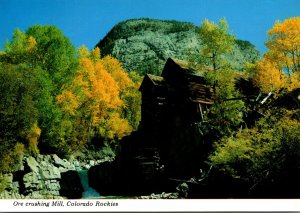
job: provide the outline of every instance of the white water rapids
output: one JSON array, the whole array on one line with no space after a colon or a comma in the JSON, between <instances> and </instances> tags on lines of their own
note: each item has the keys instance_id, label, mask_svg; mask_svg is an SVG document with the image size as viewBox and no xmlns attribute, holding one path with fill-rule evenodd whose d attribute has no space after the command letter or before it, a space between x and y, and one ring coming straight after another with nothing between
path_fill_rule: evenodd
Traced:
<instances>
[{"instance_id":1,"label":"white water rapids","mask_svg":"<svg viewBox=\"0 0 300 213\"><path fill-rule=\"evenodd\" d=\"M82 194L82 198L97 198L101 197L99 193L93 188L89 186L88 174L88 170L80 170L79 169L78 174L80 178L81 183L84 190L84 192Z\"/></svg>"}]
</instances>

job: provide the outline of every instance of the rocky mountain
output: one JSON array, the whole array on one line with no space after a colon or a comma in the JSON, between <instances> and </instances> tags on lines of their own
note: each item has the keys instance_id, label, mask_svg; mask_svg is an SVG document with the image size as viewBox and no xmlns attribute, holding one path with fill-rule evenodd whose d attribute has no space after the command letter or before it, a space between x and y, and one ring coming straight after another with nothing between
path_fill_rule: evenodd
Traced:
<instances>
[{"instance_id":1,"label":"rocky mountain","mask_svg":"<svg viewBox=\"0 0 300 213\"><path fill-rule=\"evenodd\" d=\"M198 27L191 23L175 21L167 21L151 19L131 19L120 23L113 27L112 29L96 46L100 48L103 56L109 54L120 60L123 64L125 70L130 71L134 70L142 74L148 73L155 74L160 74L166 61L170 57L182 60L186 60L192 51L196 51L201 49L201 40L197 37ZM234 47L234 51L225 57L230 60L235 68L241 70L245 61L254 62L259 56L259 52L254 45L247 41L237 40Z\"/></svg>"}]
</instances>

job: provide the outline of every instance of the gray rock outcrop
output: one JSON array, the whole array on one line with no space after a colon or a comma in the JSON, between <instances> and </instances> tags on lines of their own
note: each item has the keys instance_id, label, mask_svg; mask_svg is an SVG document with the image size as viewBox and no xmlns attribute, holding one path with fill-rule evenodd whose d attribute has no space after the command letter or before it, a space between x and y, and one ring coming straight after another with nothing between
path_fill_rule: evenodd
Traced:
<instances>
[{"instance_id":1,"label":"gray rock outcrop","mask_svg":"<svg viewBox=\"0 0 300 213\"><path fill-rule=\"evenodd\" d=\"M31 156L26 156L23 158L22 167L17 171L13 173L3 174L0 173L0 189L4 190L0 194L0 199L52 199L69 198L76 199L80 198L83 191L77 170L86 169L104 162L113 160L113 158L95 158L94 160L86 159L68 161L67 159L62 159L55 154L51 155L39 155L35 158Z\"/></svg>"},{"instance_id":2,"label":"gray rock outcrop","mask_svg":"<svg viewBox=\"0 0 300 213\"><path fill-rule=\"evenodd\" d=\"M39 165L35 159L36 158L31 157L33 156L28 156L30 157L25 158L25 162L30 169L32 171L36 173L40 172L39 171Z\"/></svg>"},{"instance_id":3,"label":"gray rock outcrop","mask_svg":"<svg viewBox=\"0 0 300 213\"><path fill-rule=\"evenodd\" d=\"M43 155L39 155L36 159L30 156L24 159L25 163L25 169L23 179L23 189L21 189L22 193L27 197L36 199L41 198L55 198L60 196L59 192L60 188L61 170L68 170L72 167L68 165L64 165L58 164L62 167L57 167L58 163L56 162L65 162L56 156Z\"/></svg>"},{"instance_id":4,"label":"gray rock outcrop","mask_svg":"<svg viewBox=\"0 0 300 213\"><path fill-rule=\"evenodd\" d=\"M75 166L69 162L65 159L60 158L56 154L52 155L40 155L35 158L31 156L24 157L23 161L23 165L24 169L15 173L3 174L0 178L5 185L4 190L0 195L0 199L13 199L26 198L33 199L56 198L61 198L60 194L62 174L67 171L75 171Z\"/></svg>"},{"instance_id":5,"label":"gray rock outcrop","mask_svg":"<svg viewBox=\"0 0 300 213\"><path fill-rule=\"evenodd\" d=\"M6 186L2 186L5 190L1 193L0 194L0 199L20 199L25 197L19 193L19 184L18 182L13 180L13 174L11 173L7 173L9 174L4 174L0 175L1 184L5 185Z\"/></svg>"},{"instance_id":6,"label":"gray rock outcrop","mask_svg":"<svg viewBox=\"0 0 300 213\"><path fill-rule=\"evenodd\" d=\"M70 170L74 170L76 169L75 166L65 159L62 159L60 158L55 154L52 155L53 165L57 167L58 167L60 172L65 172Z\"/></svg>"},{"instance_id":7,"label":"gray rock outcrop","mask_svg":"<svg viewBox=\"0 0 300 213\"><path fill-rule=\"evenodd\" d=\"M173 58L182 60L186 60L190 57L190 53L200 51L202 45L198 35L198 27L191 23L175 21L167 21L151 19L132 19L120 23L113 27L112 29L96 46L100 48L102 55L111 55L121 61L124 68L128 71L136 71L143 75L147 73L159 75L164 65L165 61L169 58ZM242 69L245 62L254 62L259 56L258 50L248 41L237 40L233 52L227 55L226 58L231 61L234 68L240 70Z\"/></svg>"}]
</instances>

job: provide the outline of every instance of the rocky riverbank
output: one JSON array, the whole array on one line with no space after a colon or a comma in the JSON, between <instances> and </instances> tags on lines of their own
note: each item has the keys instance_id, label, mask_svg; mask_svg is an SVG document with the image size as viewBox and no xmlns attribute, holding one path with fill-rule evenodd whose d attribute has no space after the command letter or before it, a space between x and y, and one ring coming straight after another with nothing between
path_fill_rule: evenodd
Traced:
<instances>
[{"instance_id":1,"label":"rocky riverbank","mask_svg":"<svg viewBox=\"0 0 300 213\"><path fill-rule=\"evenodd\" d=\"M151 195L145 196L140 196L136 198L141 199L182 199L187 198L189 189L188 185L185 183L181 183L183 184L179 184L176 188L176 192L167 193L163 192L159 194L156 194L152 193Z\"/></svg>"},{"instance_id":2,"label":"rocky riverbank","mask_svg":"<svg viewBox=\"0 0 300 213\"><path fill-rule=\"evenodd\" d=\"M83 190L77 171L83 169L88 169L92 166L108 161L112 160L109 156L102 159L86 160L78 160L78 159L69 161L66 159L61 159L55 154L52 155L39 155L35 158L31 156L25 156L19 169L12 173L4 174L0 174L1 188L4 189L0 194L0 199L51 199L74 198L81 198Z\"/></svg>"},{"instance_id":3,"label":"rocky riverbank","mask_svg":"<svg viewBox=\"0 0 300 213\"><path fill-rule=\"evenodd\" d=\"M4 189L0 194L0 199L81 199L84 190L79 176L78 171L83 170L87 170L96 168L101 165L102 166L108 165L112 163L113 159L112 157L105 157L101 159L96 159L92 160L88 158L84 159L78 158L71 160L63 159L54 154L50 155L38 155L37 157L27 156L24 157L20 166L17 170L11 173L4 174L0 174L1 188ZM181 184L172 192L152 193L148 195L146 194L142 196L131 196L136 199L171 199L186 198L188 187L187 185ZM101 175L106 176L106 179L109 179L109 172ZM94 178L92 174L89 179Z\"/></svg>"}]
</instances>

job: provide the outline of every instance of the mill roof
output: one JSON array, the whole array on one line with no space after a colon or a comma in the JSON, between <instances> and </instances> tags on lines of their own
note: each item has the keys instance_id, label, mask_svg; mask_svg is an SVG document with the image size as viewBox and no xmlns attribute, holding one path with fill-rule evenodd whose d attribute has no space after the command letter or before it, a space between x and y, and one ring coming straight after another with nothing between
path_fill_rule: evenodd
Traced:
<instances>
[{"instance_id":1,"label":"mill roof","mask_svg":"<svg viewBox=\"0 0 300 213\"><path fill-rule=\"evenodd\" d=\"M195 74L198 71L188 66L187 62L174 60L169 58L166 63L161 76L157 76L150 74L146 74L141 85L140 90L141 91L146 87L171 87L183 90L184 93L190 101L199 103L212 104L215 97L214 92L212 86L208 85L204 78L200 76Z\"/></svg>"},{"instance_id":2,"label":"mill roof","mask_svg":"<svg viewBox=\"0 0 300 213\"><path fill-rule=\"evenodd\" d=\"M210 86L203 84L195 82L188 82L187 88L190 101L198 103L209 104L213 104L215 98L215 94L213 88Z\"/></svg>"},{"instance_id":3,"label":"mill roof","mask_svg":"<svg viewBox=\"0 0 300 213\"><path fill-rule=\"evenodd\" d=\"M161 85L165 83L164 78L160 76L156 76L151 74L146 74L146 75L150 80L153 84L154 85L159 86L157 85Z\"/></svg>"}]
</instances>

